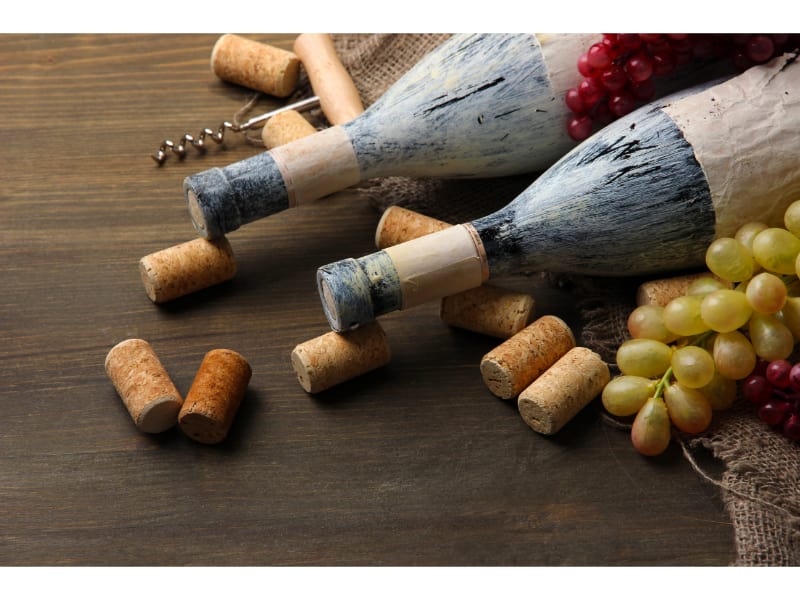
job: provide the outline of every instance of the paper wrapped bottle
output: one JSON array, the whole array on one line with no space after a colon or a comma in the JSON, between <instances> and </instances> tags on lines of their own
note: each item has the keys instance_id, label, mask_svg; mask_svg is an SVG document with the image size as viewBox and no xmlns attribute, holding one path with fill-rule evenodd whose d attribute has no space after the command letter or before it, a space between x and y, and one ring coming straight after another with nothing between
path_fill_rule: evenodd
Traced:
<instances>
[{"instance_id":1,"label":"paper wrapped bottle","mask_svg":"<svg viewBox=\"0 0 800 600\"><path fill-rule=\"evenodd\" d=\"M192 220L200 236L213 239L255 220L325 196L371 178L387 176L440 177L492 177L543 171L576 144L566 133L567 110L564 93L582 79L576 67L577 57L601 37L597 34L534 35L530 34L465 34L453 36L419 62L367 110L346 124L334 126L302 139L221 168L213 168L187 177L183 184ZM684 69L664 83L664 90L687 87L687 78L713 78L720 69L715 65L704 70Z\"/></svg>"},{"instance_id":2,"label":"paper wrapped bottle","mask_svg":"<svg viewBox=\"0 0 800 600\"><path fill-rule=\"evenodd\" d=\"M795 56L788 54L717 85L697 87L643 107L605 127L564 156L507 206L485 217L412 240L358 259L346 259L319 268L317 277L323 308L334 331L348 330L388 312L406 308L481 285L491 277L531 270L622 276L702 267L706 249L714 237L731 236L740 225L751 220L780 225L786 206L800 197L800 171L796 158L800 152L800 69Z\"/></svg>"}]
</instances>

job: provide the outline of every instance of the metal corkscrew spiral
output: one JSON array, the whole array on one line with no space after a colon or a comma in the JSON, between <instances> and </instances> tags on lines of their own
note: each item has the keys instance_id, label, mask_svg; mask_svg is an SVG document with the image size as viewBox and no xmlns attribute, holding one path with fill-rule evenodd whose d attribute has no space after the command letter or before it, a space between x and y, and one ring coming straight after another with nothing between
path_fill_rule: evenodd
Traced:
<instances>
[{"instance_id":1,"label":"metal corkscrew spiral","mask_svg":"<svg viewBox=\"0 0 800 600\"><path fill-rule=\"evenodd\" d=\"M320 103L319 96L313 96L251 118L244 122L239 124L226 121L220 124L216 131L205 127L196 137L188 133L184 134L177 143L169 139L165 139L161 144L157 152L150 156L159 166L167 159L169 150L181 159L186 155L187 146L190 145L202 152L207 146L205 140L209 139L217 144L221 144L224 140L227 131L238 133L263 124L270 118L282 112L289 110L303 111L318 107Z\"/></svg>"}]
</instances>

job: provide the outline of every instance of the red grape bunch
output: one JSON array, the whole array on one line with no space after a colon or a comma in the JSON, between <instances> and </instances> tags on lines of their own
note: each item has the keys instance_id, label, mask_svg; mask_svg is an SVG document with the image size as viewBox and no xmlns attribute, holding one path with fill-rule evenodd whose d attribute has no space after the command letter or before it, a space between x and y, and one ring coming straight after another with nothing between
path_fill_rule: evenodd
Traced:
<instances>
[{"instance_id":1,"label":"red grape bunch","mask_svg":"<svg viewBox=\"0 0 800 600\"><path fill-rule=\"evenodd\" d=\"M760 361L756 369L742 384L742 392L744 397L756 405L759 419L777 430L790 440L800 441L800 363L794 363L784 359L769 361Z\"/></svg>"},{"instance_id":2,"label":"red grape bunch","mask_svg":"<svg viewBox=\"0 0 800 600\"><path fill-rule=\"evenodd\" d=\"M763 63L787 50L795 48L800 41L799 34L632 34L603 34L602 41L593 44L578 59L577 67L583 78L579 85L566 93L565 101L572 114L567 123L567 131L574 140L579 141L588 138L596 124L603 124L632 111L640 104L652 99L656 92L653 78L667 75L677 68L698 59L727 58L742 72L753 65Z\"/></svg>"}]
</instances>

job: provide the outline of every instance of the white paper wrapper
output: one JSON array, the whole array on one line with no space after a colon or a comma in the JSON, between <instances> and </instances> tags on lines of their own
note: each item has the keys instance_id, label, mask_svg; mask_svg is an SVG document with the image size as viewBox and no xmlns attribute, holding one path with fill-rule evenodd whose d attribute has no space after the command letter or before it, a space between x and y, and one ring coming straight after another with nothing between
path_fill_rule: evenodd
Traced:
<instances>
[{"instance_id":1,"label":"white paper wrapper","mask_svg":"<svg viewBox=\"0 0 800 600\"><path fill-rule=\"evenodd\" d=\"M542 54L545 62L552 89L559 102L564 103L563 96L569 89L578 85L583 78L577 69L577 58L593 44L602 40L602 34L597 33L577 34L547 34L537 33L536 36L542 48Z\"/></svg>"},{"instance_id":2,"label":"white paper wrapper","mask_svg":"<svg viewBox=\"0 0 800 600\"><path fill-rule=\"evenodd\" d=\"M274 148L271 152L286 185L290 206L296 206L315 200L359 182L361 178L360 169L351 141L346 132L339 126L333 126L314 135L301 138L293 143ZM319 150L325 148L324 153Z\"/></svg>"},{"instance_id":3,"label":"white paper wrapper","mask_svg":"<svg viewBox=\"0 0 800 600\"><path fill-rule=\"evenodd\" d=\"M732 236L740 225L749 221L760 221L772 226L783 226L783 214L788 204L800 198L800 65L788 54L763 65L754 67L739 76L702 92L677 101L663 109L677 124L693 148L697 159L706 174L716 215L716 236Z\"/></svg>"},{"instance_id":4,"label":"white paper wrapper","mask_svg":"<svg viewBox=\"0 0 800 600\"><path fill-rule=\"evenodd\" d=\"M488 278L488 267L477 235L469 225L458 225L386 249L397 271L402 291L404 309L479 286Z\"/></svg>"}]
</instances>

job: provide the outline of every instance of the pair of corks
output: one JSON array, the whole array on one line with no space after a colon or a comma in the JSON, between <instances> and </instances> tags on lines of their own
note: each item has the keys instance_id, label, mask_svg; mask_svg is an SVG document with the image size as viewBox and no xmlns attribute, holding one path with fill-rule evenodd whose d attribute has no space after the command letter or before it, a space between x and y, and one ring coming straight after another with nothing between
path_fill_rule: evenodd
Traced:
<instances>
[{"instance_id":1,"label":"pair of corks","mask_svg":"<svg viewBox=\"0 0 800 600\"><path fill-rule=\"evenodd\" d=\"M569 326L560 317L544 315L482 357L480 368L484 383L495 396L507 400L517 398L518 409L522 418L533 430L546 435L555 434L596 397L610 380L610 373L607 365L598 354L587 348L576 346L574 336Z\"/></svg>"},{"instance_id":2,"label":"pair of corks","mask_svg":"<svg viewBox=\"0 0 800 600\"><path fill-rule=\"evenodd\" d=\"M151 345L146 340L131 338L116 344L108 353L105 360L105 370L137 427L145 433L161 433L178 424L184 433L194 440L206 444L216 444L225 440L247 389L252 373L250 365L242 355L230 349L214 349L206 353L184 400Z\"/></svg>"}]
</instances>

